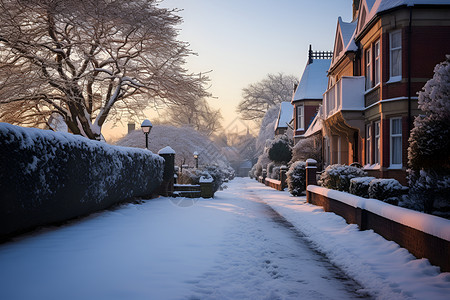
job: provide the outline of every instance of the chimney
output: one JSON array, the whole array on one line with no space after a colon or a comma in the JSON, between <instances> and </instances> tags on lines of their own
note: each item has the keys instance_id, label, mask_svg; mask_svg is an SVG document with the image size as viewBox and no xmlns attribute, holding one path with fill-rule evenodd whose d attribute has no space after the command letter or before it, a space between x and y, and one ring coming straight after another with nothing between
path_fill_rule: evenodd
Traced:
<instances>
[{"instance_id":1,"label":"chimney","mask_svg":"<svg viewBox=\"0 0 450 300\"><path fill-rule=\"evenodd\" d=\"M353 0L353 20L351 21L355 21L358 15L359 8L360 4L360 0Z\"/></svg>"},{"instance_id":2,"label":"chimney","mask_svg":"<svg viewBox=\"0 0 450 300\"><path fill-rule=\"evenodd\" d=\"M128 123L128 133L129 133L135 130L135 123Z\"/></svg>"}]
</instances>

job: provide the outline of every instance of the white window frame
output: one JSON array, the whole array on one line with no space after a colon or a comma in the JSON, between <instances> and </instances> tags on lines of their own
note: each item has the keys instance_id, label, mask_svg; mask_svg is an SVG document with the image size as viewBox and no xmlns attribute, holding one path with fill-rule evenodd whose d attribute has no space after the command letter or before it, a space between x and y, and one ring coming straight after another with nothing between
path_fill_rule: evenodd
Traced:
<instances>
[{"instance_id":1,"label":"white window frame","mask_svg":"<svg viewBox=\"0 0 450 300\"><path fill-rule=\"evenodd\" d=\"M374 163L377 164L377 163L380 164L380 129L381 129L380 125L380 121L376 121L374 125Z\"/></svg>"},{"instance_id":2,"label":"white window frame","mask_svg":"<svg viewBox=\"0 0 450 300\"><path fill-rule=\"evenodd\" d=\"M392 32L389 34L389 56L390 66L389 71L390 77L389 82L392 82L401 81L402 77L402 41L401 30L397 30ZM393 73L393 53L398 51L400 52L398 64L400 74L394 76ZM393 45L393 36L397 34L400 34L400 46L395 48L391 45Z\"/></svg>"},{"instance_id":3,"label":"white window frame","mask_svg":"<svg viewBox=\"0 0 450 300\"><path fill-rule=\"evenodd\" d=\"M365 52L365 68L366 86L366 90L367 90L373 87L372 84L373 84L372 75L372 50L371 48L367 48Z\"/></svg>"},{"instance_id":4,"label":"white window frame","mask_svg":"<svg viewBox=\"0 0 450 300\"><path fill-rule=\"evenodd\" d=\"M390 168L395 169L402 168L402 158L403 160L402 153L403 149L402 132L402 119L401 117L397 117L395 118L391 118L390 121L390 130L389 128L390 136ZM400 123L400 133L393 133L393 122L398 120ZM400 152L400 163L395 163L393 162L394 152L395 150ZM401 143L400 144L400 149L394 149L395 144L394 143L394 139L400 139Z\"/></svg>"},{"instance_id":5,"label":"white window frame","mask_svg":"<svg viewBox=\"0 0 450 300\"><path fill-rule=\"evenodd\" d=\"M367 124L366 127L366 164L372 164L372 126L371 124Z\"/></svg>"},{"instance_id":6,"label":"white window frame","mask_svg":"<svg viewBox=\"0 0 450 300\"><path fill-rule=\"evenodd\" d=\"M304 109L304 105L298 105L297 108L297 130L305 130L305 126Z\"/></svg>"},{"instance_id":7,"label":"white window frame","mask_svg":"<svg viewBox=\"0 0 450 300\"><path fill-rule=\"evenodd\" d=\"M374 86L378 85L379 84L381 80L381 76L380 51L380 42L379 39L376 43L375 41L374 50L374 78L373 82Z\"/></svg>"}]
</instances>

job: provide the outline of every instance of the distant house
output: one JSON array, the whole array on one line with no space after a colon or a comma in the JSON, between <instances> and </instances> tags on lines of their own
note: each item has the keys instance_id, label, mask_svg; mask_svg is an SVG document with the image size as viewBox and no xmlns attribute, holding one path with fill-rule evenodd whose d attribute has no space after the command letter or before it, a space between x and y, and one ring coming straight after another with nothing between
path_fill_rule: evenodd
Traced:
<instances>
[{"instance_id":1,"label":"distant house","mask_svg":"<svg viewBox=\"0 0 450 300\"><path fill-rule=\"evenodd\" d=\"M291 103L289 102L281 102L279 111L277 119L275 123L275 135L277 135L284 134L287 130L289 126L289 125L292 121L293 115L293 107Z\"/></svg>"},{"instance_id":2,"label":"distant house","mask_svg":"<svg viewBox=\"0 0 450 300\"><path fill-rule=\"evenodd\" d=\"M324 139L324 164L349 164L359 161L372 176L394 178L405 184L406 178L408 138L414 117L419 113L417 99L417 93L433 75L434 66L445 59L445 54L450 54L450 1L441 0L353 0L353 21L347 23L338 18L334 47L334 53L328 73L328 88L324 95L322 112Z\"/></svg>"},{"instance_id":3,"label":"distant house","mask_svg":"<svg viewBox=\"0 0 450 300\"><path fill-rule=\"evenodd\" d=\"M302 75L298 85L295 89L291 103L294 105L294 143L298 142L299 139L303 138L305 133L317 114L319 107L322 103L323 95L327 88L327 72L330 66L332 54L331 51L322 52L318 51L313 51L310 45L308 58L308 62Z\"/></svg>"}]
</instances>

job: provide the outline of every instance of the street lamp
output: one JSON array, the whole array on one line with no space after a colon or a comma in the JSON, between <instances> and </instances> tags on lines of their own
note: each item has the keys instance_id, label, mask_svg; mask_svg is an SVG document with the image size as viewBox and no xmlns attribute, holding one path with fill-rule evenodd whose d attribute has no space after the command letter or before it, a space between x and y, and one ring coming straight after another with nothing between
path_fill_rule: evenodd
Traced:
<instances>
[{"instance_id":1,"label":"street lamp","mask_svg":"<svg viewBox=\"0 0 450 300\"><path fill-rule=\"evenodd\" d=\"M196 150L193 154L195 160L196 166L197 170L198 168L198 159L199 155L197 151Z\"/></svg>"},{"instance_id":2,"label":"street lamp","mask_svg":"<svg viewBox=\"0 0 450 300\"><path fill-rule=\"evenodd\" d=\"M141 128L144 133L146 137L146 149L148 149L148 136L152 128L152 123L147 119L143 121L141 125Z\"/></svg>"}]
</instances>

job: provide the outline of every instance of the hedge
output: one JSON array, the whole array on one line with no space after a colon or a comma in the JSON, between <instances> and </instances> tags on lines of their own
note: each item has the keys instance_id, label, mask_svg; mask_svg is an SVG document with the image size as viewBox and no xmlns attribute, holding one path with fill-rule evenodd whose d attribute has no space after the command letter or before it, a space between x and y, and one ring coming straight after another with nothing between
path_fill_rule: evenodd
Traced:
<instances>
[{"instance_id":1,"label":"hedge","mask_svg":"<svg viewBox=\"0 0 450 300\"><path fill-rule=\"evenodd\" d=\"M150 195L162 183L164 159L148 150L113 146L70 134L37 129L19 127L0 122L0 238L31 229L37 226L56 223L104 209L130 198Z\"/></svg>"}]
</instances>

